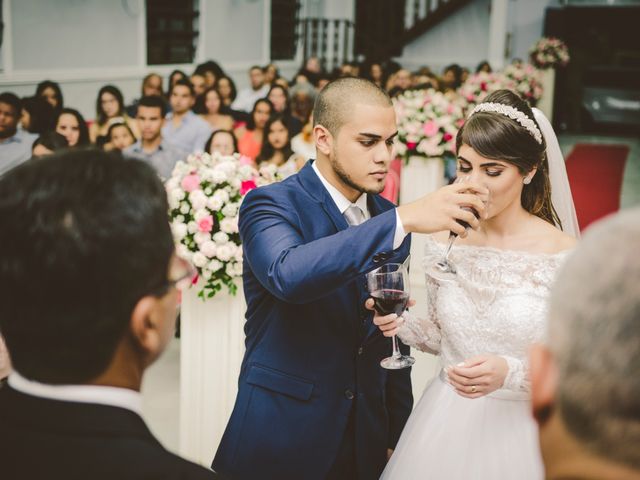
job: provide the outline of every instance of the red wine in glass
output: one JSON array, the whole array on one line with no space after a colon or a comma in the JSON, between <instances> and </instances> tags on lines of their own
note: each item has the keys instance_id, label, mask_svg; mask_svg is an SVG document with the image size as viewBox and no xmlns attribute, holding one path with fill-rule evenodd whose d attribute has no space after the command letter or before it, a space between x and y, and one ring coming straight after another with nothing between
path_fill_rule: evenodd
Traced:
<instances>
[{"instance_id":1,"label":"red wine in glass","mask_svg":"<svg viewBox=\"0 0 640 480\"><path fill-rule=\"evenodd\" d=\"M409 285L408 272L404 264L392 263L386 264L367 274L367 289L374 302L374 307L378 314L383 316L394 313L400 317L404 314L409 298ZM402 355L398 347L397 339L394 334L392 338L392 355L380 361L382 368L391 369L400 369L410 367L415 362L414 358L407 355Z\"/></svg>"},{"instance_id":2,"label":"red wine in glass","mask_svg":"<svg viewBox=\"0 0 640 480\"><path fill-rule=\"evenodd\" d=\"M468 212L472 213L477 219L481 219L479 214L473 207L463 206L461 209ZM457 223L458 223L466 229L470 229L471 228L470 224L462 220L457 219ZM453 237L457 237L459 235L453 232L450 232L450 233Z\"/></svg>"},{"instance_id":3,"label":"red wine in glass","mask_svg":"<svg viewBox=\"0 0 640 480\"><path fill-rule=\"evenodd\" d=\"M409 299L409 293L404 291L391 289L383 289L374 291L370 294L374 301L374 307L380 315L386 315L394 313L400 317L405 310Z\"/></svg>"}]
</instances>

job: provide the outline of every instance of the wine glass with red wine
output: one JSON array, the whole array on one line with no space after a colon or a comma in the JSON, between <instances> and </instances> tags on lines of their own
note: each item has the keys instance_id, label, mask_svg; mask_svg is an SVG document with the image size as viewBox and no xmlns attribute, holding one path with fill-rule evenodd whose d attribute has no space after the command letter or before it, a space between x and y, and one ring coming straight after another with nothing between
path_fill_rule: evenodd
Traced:
<instances>
[{"instance_id":1,"label":"wine glass with red wine","mask_svg":"<svg viewBox=\"0 0 640 480\"><path fill-rule=\"evenodd\" d=\"M457 275L457 269L454 263L449 260L449 255L453 246L453 244L458 236L455 232L450 232L447 246L441 259L426 270L426 273L434 279L442 281L450 281L455 279ZM464 206L460 209L473 213L476 218L480 220L480 214L473 208L468 206ZM467 222L460 220L456 221L467 230L471 227ZM469 177L459 178L455 180L457 183L469 181Z\"/></svg>"},{"instance_id":2,"label":"wine glass with red wine","mask_svg":"<svg viewBox=\"0 0 640 480\"><path fill-rule=\"evenodd\" d=\"M386 315L394 313L400 317L406 309L407 303L409 299L409 279L407 270L404 264L398 264L393 263L384 265L373 271L367 274L367 284L370 295L374 301L374 308L381 315ZM392 355L386 358L381 361L381 367L388 369L400 369L409 367L415 363L414 357L402 355L398 347L396 336L392 336Z\"/></svg>"}]
</instances>

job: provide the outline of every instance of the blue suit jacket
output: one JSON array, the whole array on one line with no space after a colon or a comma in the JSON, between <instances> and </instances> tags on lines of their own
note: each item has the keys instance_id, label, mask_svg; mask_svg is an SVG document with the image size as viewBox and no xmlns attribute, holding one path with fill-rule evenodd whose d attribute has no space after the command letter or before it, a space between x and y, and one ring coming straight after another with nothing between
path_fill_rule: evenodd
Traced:
<instances>
[{"instance_id":1,"label":"blue suit jacket","mask_svg":"<svg viewBox=\"0 0 640 480\"><path fill-rule=\"evenodd\" d=\"M356 452L359 479L377 479L384 468L387 448L394 448L412 408L410 369L391 371L381 368L379 361L391 354L391 343L372 322L372 314L363 308L367 295L364 274L385 263L403 262L408 255L410 243L409 235L398 250L392 250L396 219L393 205L379 196L369 195L369 209L373 218L359 226L349 227L309 162L299 173L280 183L256 189L247 195L240 210L240 230L244 251L244 289L247 302L246 326L246 350L239 379L239 390L234 409L212 466L217 471L236 479L323 479L335 460L351 409L355 408Z\"/></svg>"}]
</instances>

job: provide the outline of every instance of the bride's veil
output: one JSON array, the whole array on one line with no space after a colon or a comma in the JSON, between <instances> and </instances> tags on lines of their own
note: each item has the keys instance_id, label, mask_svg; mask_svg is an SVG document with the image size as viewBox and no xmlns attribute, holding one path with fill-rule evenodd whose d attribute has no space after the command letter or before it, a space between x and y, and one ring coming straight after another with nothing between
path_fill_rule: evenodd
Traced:
<instances>
[{"instance_id":1,"label":"bride's veil","mask_svg":"<svg viewBox=\"0 0 640 480\"><path fill-rule=\"evenodd\" d=\"M546 143L552 201L554 207L562 224L562 230L576 238L580 238L580 231L579 227L564 160L558 141L557 137L549 121L543 113L543 112L536 108L532 108L535 118L543 133Z\"/></svg>"}]
</instances>

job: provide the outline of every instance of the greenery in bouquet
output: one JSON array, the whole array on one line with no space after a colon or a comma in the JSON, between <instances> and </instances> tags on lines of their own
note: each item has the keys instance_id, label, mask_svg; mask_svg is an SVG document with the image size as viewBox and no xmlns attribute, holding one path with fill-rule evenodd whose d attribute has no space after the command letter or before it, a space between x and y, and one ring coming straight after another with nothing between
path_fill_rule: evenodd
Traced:
<instances>
[{"instance_id":1,"label":"greenery in bouquet","mask_svg":"<svg viewBox=\"0 0 640 480\"><path fill-rule=\"evenodd\" d=\"M505 67L501 74L503 78L503 87L514 91L517 93L532 106L535 106L538 101L541 97L543 92L541 75L540 71L530 64L525 63L519 64L512 64Z\"/></svg>"},{"instance_id":2,"label":"greenery in bouquet","mask_svg":"<svg viewBox=\"0 0 640 480\"><path fill-rule=\"evenodd\" d=\"M426 90L409 90L394 99L394 106L397 114L398 130L398 136L397 153L407 161L411 156L434 157L443 157L455 155L455 137L458 130L463 123L466 103L464 99L457 95L447 95L432 89Z\"/></svg>"},{"instance_id":3,"label":"greenery in bouquet","mask_svg":"<svg viewBox=\"0 0 640 480\"><path fill-rule=\"evenodd\" d=\"M535 67L542 70L546 69L566 66L570 60L568 48L562 40L552 37L542 37L530 50L530 61Z\"/></svg>"},{"instance_id":4,"label":"greenery in bouquet","mask_svg":"<svg viewBox=\"0 0 640 480\"><path fill-rule=\"evenodd\" d=\"M203 299L212 297L226 286L231 294L235 294L237 290L236 280L242 275L242 249L238 228L238 214L243 198L251 189L277 181L276 167L269 165L257 170L245 158L238 156L222 156L218 154L194 153L184 161L178 162L166 184L169 204L169 213L177 254L192 263L198 270L198 285L203 285L197 295Z\"/></svg>"}]
</instances>

